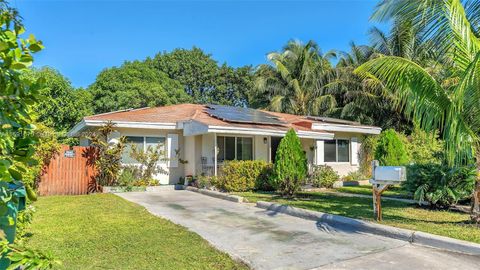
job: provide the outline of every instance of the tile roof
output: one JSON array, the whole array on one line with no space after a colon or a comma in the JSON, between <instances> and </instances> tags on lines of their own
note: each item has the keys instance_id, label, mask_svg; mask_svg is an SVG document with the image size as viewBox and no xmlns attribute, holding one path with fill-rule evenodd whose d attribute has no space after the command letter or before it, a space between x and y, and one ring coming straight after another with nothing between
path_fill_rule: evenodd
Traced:
<instances>
[{"instance_id":1,"label":"tile roof","mask_svg":"<svg viewBox=\"0 0 480 270\"><path fill-rule=\"evenodd\" d=\"M207 125L231 127L268 129L275 130L286 130L293 128L298 131L307 131L322 132L318 130L312 130L312 122L320 122L306 116L302 116L283 113L273 112L262 110L263 111L276 116L286 123L285 125L270 125L250 123L238 123L221 120L210 115L206 111L207 105L193 104L179 104L160 107L135 109L119 111L88 116L83 119L87 120L136 122L155 123L173 123L191 120L194 120Z\"/></svg>"}]
</instances>

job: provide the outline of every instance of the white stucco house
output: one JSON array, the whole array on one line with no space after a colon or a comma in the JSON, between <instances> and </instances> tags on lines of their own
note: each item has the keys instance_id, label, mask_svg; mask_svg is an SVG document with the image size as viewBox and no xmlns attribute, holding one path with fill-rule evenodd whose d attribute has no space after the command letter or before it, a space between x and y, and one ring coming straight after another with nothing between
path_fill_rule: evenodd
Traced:
<instances>
[{"instance_id":1,"label":"white stucco house","mask_svg":"<svg viewBox=\"0 0 480 270\"><path fill-rule=\"evenodd\" d=\"M116 131L111 134L109 140L114 140L125 135L128 142L146 150L148 146L159 144L163 145L168 161L164 161L160 164L168 173L155 176L161 184L177 184L181 176L205 174L216 175L223 162L230 160L263 160L273 163L279 142L289 129L293 128L300 138L308 159L309 165L330 165L342 176L358 169L360 145L363 137L381 132L380 128L343 120L320 117L301 116L258 110L225 106L190 104L179 104L170 106L124 110L90 116L86 117L69 131L69 136L80 138L80 144L84 146L89 144L86 134L110 121L115 124ZM128 146L122 159L125 164L135 164L135 160L130 158Z\"/></svg>"}]
</instances>

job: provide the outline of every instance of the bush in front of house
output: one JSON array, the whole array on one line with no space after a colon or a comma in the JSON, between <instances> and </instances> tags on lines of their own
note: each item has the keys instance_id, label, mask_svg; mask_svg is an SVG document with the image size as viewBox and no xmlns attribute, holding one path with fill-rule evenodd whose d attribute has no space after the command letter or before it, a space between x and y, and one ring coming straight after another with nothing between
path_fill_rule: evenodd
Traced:
<instances>
[{"instance_id":1,"label":"bush in front of house","mask_svg":"<svg viewBox=\"0 0 480 270\"><path fill-rule=\"evenodd\" d=\"M360 170L356 171L353 171L348 173L346 176L342 177L342 181L357 181L366 180L369 178L363 174Z\"/></svg>"},{"instance_id":2,"label":"bush in front of house","mask_svg":"<svg viewBox=\"0 0 480 270\"><path fill-rule=\"evenodd\" d=\"M214 190L219 187L218 177L214 176L207 176L201 175L203 176L199 176L195 182L195 186L198 188L202 188L207 189Z\"/></svg>"},{"instance_id":3,"label":"bush in front of house","mask_svg":"<svg viewBox=\"0 0 480 270\"><path fill-rule=\"evenodd\" d=\"M447 165L433 163L429 164L418 164L407 166L407 180L403 185L406 190L414 194L414 200L429 202L433 208L446 208L462 200L469 199L473 192L476 180L477 174L475 166L466 166L451 168Z\"/></svg>"},{"instance_id":4,"label":"bush in front of house","mask_svg":"<svg viewBox=\"0 0 480 270\"><path fill-rule=\"evenodd\" d=\"M307 158L302 146L300 140L293 129L290 129L280 143L277 150L273 172L273 176L272 177L274 185L278 191L284 195L293 196L300 188L301 184L306 178L308 169L307 168Z\"/></svg>"},{"instance_id":5,"label":"bush in front of house","mask_svg":"<svg viewBox=\"0 0 480 270\"><path fill-rule=\"evenodd\" d=\"M332 167L324 165L320 165L318 166L314 166L312 174L310 176L310 180L311 184L315 187L332 188L334 183L334 182L338 181L340 177L339 176L338 174Z\"/></svg>"},{"instance_id":6,"label":"bush in front of house","mask_svg":"<svg viewBox=\"0 0 480 270\"><path fill-rule=\"evenodd\" d=\"M392 129L387 129L380 134L375 150L375 159L378 160L381 166L397 166L404 165L408 164L409 160L408 153L404 142L406 142L406 138L403 138L401 134L399 134Z\"/></svg>"},{"instance_id":7,"label":"bush in front of house","mask_svg":"<svg viewBox=\"0 0 480 270\"><path fill-rule=\"evenodd\" d=\"M271 164L260 160L247 160L243 161L227 161L222 168L220 175L216 180L215 186L220 189L231 192L231 191L235 191L239 192L244 191L250 191L265 188L269 186L269 178L271 174Z\"/></svg>"}]
</instances>

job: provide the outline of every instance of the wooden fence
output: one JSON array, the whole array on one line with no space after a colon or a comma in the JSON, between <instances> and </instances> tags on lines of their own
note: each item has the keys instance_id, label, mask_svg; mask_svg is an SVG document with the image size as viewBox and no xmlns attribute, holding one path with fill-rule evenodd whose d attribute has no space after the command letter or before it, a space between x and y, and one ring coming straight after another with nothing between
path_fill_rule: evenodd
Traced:
<instances>
[{"instance_id":1,"label":"wooden fence","mask_svg":"<svg viewBox=\"0 0 480 270\"><path fill-rule=\"evenodd\" d=\"M96 184L94 178L96 173L94 165L95 155L95 148L89 147L75 146L71 148L67 145L63 145L57 154L44 169L38 185L38 193L43 196L54 195L77 195L90 193L91 191L95 190Z\"/></svg>"}]
</instances>

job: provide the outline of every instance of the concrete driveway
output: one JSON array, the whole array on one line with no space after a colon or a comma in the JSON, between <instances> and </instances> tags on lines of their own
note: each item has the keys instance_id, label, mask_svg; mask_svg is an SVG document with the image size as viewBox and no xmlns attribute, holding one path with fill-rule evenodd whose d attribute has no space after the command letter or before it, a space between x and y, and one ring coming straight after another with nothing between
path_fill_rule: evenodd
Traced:
<instances>
[{"instance_id":1,"label":"concrete driveway","mask_svg":"<svg viewBox=\"0 0 480 270\"><path fill-rule=\"evenodd\" d=\"M195 232L219 249L230 254L234 258L240 258L254 269L402 269L479 269L480 257L454 253L413 245L399 240L335 228L322 224L286 215L274 213L248 205L230 202L187 191L172 191L151 193L122 193L117 195L141 205L154 214L186 227Z\"/></svg>"}]
</instances>

